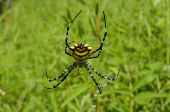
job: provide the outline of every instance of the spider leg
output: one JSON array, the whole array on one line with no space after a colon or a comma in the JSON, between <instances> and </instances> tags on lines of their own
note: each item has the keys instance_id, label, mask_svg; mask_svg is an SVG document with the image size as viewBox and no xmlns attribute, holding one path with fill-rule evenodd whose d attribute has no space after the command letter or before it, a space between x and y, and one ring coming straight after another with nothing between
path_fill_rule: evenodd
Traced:
<instances>
[{"instance_id":1,"label":"spider leg","mask_svg":"<svg viewBox=\"0 0 170 112\"><path fill-rule=\"evenodd\" d=\"M71 54L67 52L67 46L68 48L67 44L65 48L65 53L72 57L72 54ZM71 41L73 42L67 43L70 44L74 42L76 41Z\"/></svg>"},{"instance_id":2,"label":"spider leg","mask_svg":"<svg viewBox=\"0 0 170 112\"><path fill-rule=\"evenodd\" d=\"M93 68L90 64L86 62L89 67L97 74L102 78L104 78L110 80L114 80L112 81L116 80L117 77L120 71L121 67L121 66L120 64L120 68L115 78L108 78L103 76Z\"/></svg>"},{"instance_id":3,"label":"spider leg","mask_svg":"<svg viewBox=\"0 0 170 112\"><path fill-rule=\"evenodd\" d=\"M50 82L62 77L70 68L75 66L75 61L71 66L66 69L61 75L53 79L49 79L47 73L47 69L46 71L46 75L49 81Z\"/></svg>"},{"instance_id":4,"label":"spider leg","mask_svg":"<svg viewBox=\"0 0 170 112\"><path fill-rule=\"evenodd\" d=\"M76 66L72 65L76 63L74 62L71 66L71 68L65 76L58 84L51 88L44 87L47 89L52 89L57 87L60 83L64 81L69 74L74 68Z\"/></svg>"},{"instance_id":5,"label":"spider leg","mask_svg":"<svg viewBox=\"0 0 170 112\"><path fill-rule=\"evenodd\" d=\"M92 54L93 54L98 51L99 51L98 55L93 57L89 57L89 59L97 58L100 54L101 53L103 44L107 34L106 25L105 14L103 10L104 19L105 23L105 31L104 36L102 42L99 43L101 43L99 48L92 52Z\"/></svg>"},{"instance_id":6,"label":"spider leg","mask_svg":"<svg viewBox=\"0 0 170 112\"><path fill-rule=\"evenodd\" d=\"M86 70L87 69L93 80L97 86L100 93L101 94L102 93L100 88L98 84L92 74L90 70L86 64L85 65Z\"/></svg>"},{"instance_id":7,"label":"spider leg","mask_svg":"<svg viewBox=\"0 0 170 112\"><path fill-rule=\"evenodd\" d=\"M68 42L68 34L69 28L78 15L80 14L82 10L81 10L72 21L68 26L67 28L66 39L65 38L66 47L67 45L70 50L71 50Z\"/></svg>"}]
</instances>

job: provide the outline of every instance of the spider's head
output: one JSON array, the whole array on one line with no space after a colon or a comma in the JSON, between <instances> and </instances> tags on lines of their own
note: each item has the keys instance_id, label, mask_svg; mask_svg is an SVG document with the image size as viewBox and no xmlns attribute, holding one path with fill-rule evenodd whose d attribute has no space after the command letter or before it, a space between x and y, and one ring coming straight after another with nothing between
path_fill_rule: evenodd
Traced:
<instances>
[{"instance_id":1,"label":"spider's head","mask_svg":"<svg viewBox=\"0 0 170 112\"><path fill-rule=\"evenodd\" d=\"M81 43L77 44L73 44L75 45L70 47L71 51L71 53L72 53L74 58L75 58L77 62L82 63L84 63L92 53L91 50L92 50L92 46L91 48L88 44Z\"/></svg>"}]
</instances>

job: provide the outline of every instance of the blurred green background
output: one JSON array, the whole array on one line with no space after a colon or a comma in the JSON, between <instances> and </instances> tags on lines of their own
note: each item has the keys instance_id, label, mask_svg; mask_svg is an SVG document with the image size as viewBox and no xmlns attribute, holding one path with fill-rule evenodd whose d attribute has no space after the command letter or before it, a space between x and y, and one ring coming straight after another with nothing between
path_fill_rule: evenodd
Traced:
<instances>
[{"instance_id":1,"label":"blurred green background","mask_svg":"<svg viewBox=\"0 0 170 112\"><path fill-rule=\"evenodd\" d=\"M164 0L101 0L97 1L87 0L67 0L63 1L55 0L16 0L11 3L11 8L4 4L1 11L0 18L0 112L85 112L89 111L94 112L157 112L163 111L170 112L170 24L170 0ZM81 73L90 77L86 77L81 74L72 80L77 73L77 69L73 70L67 78L57 88L49 90L43 86L52 87L58 83L61 79L51 82L48 81L45 74L47 68L50 79L57 77L74 62L74 59L65 54L65 40L67 27L72 20L81 9L82 12L77 18L71 26L69 32L69 42L73 41L86 43L96 49L100 42L96 38L96 29L98 29L100 38L104 36L104 26L103 11L105 11L107 28L108 34L104 43L103 50L98 59L87 60L94 68L104 76L114 78L119 70L120 64L122 65L119 75L115 81L111 81L103 79L93 72L95 78L102 87L102 96L94 96L100 95L97 91L97 87L85 68L81 69ZM96 22L96 16L98 16L98 22Z\"/></svg>"}]
</instances>

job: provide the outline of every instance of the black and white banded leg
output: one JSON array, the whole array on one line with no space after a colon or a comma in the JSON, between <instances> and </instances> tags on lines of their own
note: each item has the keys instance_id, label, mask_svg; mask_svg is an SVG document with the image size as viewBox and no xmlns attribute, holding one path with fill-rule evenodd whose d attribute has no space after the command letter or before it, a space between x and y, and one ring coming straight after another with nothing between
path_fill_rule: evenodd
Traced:
<instances>
[{"instance_id":1,"label":"black and white banded leg","mask_svg":"<svg viewBox=\"0 0 170 112\"><path fill-rule=\"evenodd\" d=\"M50 88L44 87L47 89L52 89L57 87L60 83L64 81L69 74L74 68L76 63L75 62L71 65L71 69L69 66L70 69L63 79L56 85L54 87ZM56 80L55 78L53 81ZM63 71L63 73L64 73L64 72ZM60 76L61 76L61 75L60 74Z\"/></svg>"},{"instance_id":2,"label":"black and white banded leg","mask_svg":"<svg viewBox=\"0 0 170 112\"><path fill-rule=\"evenodd\" d=\"M72 57L72 54L71 54L67 52L67 46L68 48L67 44L65 48L65 53ZM71 41L73 42L67 43L70 44L74 42L76 41Z\"/></svg>"},{"instance_id":3,"label":"black and white banded leg","mask_svg":"<svg viewBox=\"0 0 170 112\"><path fill-rule=\"evenodd\" d=\"M120 71L121 67L121 66L120 64L120 68L115 78L110 78L102 76L102 75L93 68L90 64L86 62L89 67L97 74L102 78L110 80L114 80L112 81L116 80L117 77Z\"/></svg>"},{"instance_id":4,"label":"black and white banded leg","mask_svg":"<svg viewBox=\"0 0 170 112\"><path fill-rule=\"evenodd\" d=\"M82 10L81 10L72 21L68 26L67 28L66 39L65 38L66 47L67 45L70 50L71 50L68 42L68 34L69 28L78 15L80 14Z\"/></svg>"},{"instance_id":5,"label":"black and white banded leg","mask_svg":"<svg viewBox=\"0 0 170 112\"><path fill-rule=\"evenodd\" d=\"M47 73L47 69L46 71L46 75L49 81L50 82L62 77L71 67L75 67L76 62L74 62L71 66L66 69L61 75L53 79L49 79Z\"/></svg>"},{"instance_id":6,"label":"black and white banded leg","mask_svg":"<svg viewBox=\"0 0 170 112\"><path fill-rule=\"evenodd\" d=\"M101 53L103 44L107 34L106 23L104 11L103 12L105 24L105 31L103 39L99 48L92 52L92 54L93 54L98 51L99 51L98 55L93 57L89 57L89 59L97 58L100 54Z\"/></svg>"},{"instance_id":7,"label":"black and white banded leg","mask_svg":"<svg viewBox=\"0 0 170 112\"><path fill-rule=\"evenodd\" d=\"M85 65L86 70L87 69L93 80L97 86L100 93L101 94L102 93L100 88L98 84L92 74L90 70L86 64Z\"/></svg>"}]
</instances>

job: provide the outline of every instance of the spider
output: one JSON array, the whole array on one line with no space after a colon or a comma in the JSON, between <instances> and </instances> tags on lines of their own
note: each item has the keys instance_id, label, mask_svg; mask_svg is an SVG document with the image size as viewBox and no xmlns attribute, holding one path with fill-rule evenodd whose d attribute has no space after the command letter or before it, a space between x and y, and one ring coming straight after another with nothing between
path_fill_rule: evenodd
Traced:
<instances>
[{"instance_id":1,"label":"spider","mask_svg":"<svg viewBox=\"0 0 170 112\"><path fill-rule=\"evenodd\" d=\"M114 81L117 77L120 71L121 67L121 66L120 64L120 68L115 78L108 78L103 76L92 67L87 61L89 59L98 58L102 50L103 44L107 34L106 25L105 14L103 10L103 12L105 24L105 31L104 36L102 42L100 38L100 47L93 51L92 52L92 47L91 47L87 44L81 43L77 44L73 44L75 45L70 47L70 45L68 45L72 43L76 41L73 41L69 43L68 43L68 35L69 29L71 25L77 17L80 13L81 13L82 9L75 17L69 25L68 24L67 30L65 42L66 46L65 47L65 53L70 56L74 58L76 61L70 66L59 76L53 79L49 79L47 73L47 69L46 71L46 75L48 79L50 82L60 78L65 74L66 74L62 80L56 85L54 87L50 88L45 87L45 88L50 89L56 88L60 83L64 81L69 74L74 68L78 66L80 68L85 67L89 73L94 82L97 86L100 93L100 94L102 93L101 90L100 86L99 86L91 72L89 68L89 67L97 74L102 78L109 80L113 80ZM97 56L90 57L90 55L91 55L97 52L98 51L99 51L97 55ZM67 50L67 49L68 47L71 52L71 55Z\"/></svg>"}]
</instances>

